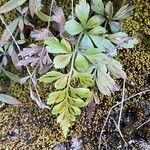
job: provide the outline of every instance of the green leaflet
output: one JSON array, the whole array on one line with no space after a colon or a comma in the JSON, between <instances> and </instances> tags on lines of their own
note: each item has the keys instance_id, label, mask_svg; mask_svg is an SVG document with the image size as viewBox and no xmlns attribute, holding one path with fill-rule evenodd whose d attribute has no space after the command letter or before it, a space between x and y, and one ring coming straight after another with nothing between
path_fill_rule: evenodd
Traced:
<instances>
[{"instance_id":1,"label":"green leaflet","mask_svg":"<svg viewBox=\"0 0 150 150\"><path fill-rule=\"evenodd\" d=\"M65 88L68 80L68 74L63 74L59 72L53 71L48 72L45 76L44 74L41 78L40 76L39 80L40 82L49 83L55 82L54 86L55 86L56 89L61 89Z\"/></svg>"},{"instance_id":2,"label":"green leaflet","mask_svg":"<svg viewBox=\"0 0 150 150\"><path fill-rule=\"evenodd\" d=\"M80 107L78 108L82 107L85 107L85 102L80 98L74 98L70 97L69 102L70 104L76 107Z\"/></svg>"},{"instance_id":3,"label":"green leaflet","mask_svg":"<svg viewBox=\"0 0 150 150\"><path fill-rule=\"evenodd\" d=\"M88 49L82 52L82 53L84 56L85 57L90 61L88 62L94 63L98 62L100 58L101 54L102 56L102 51L98 48L90 48L92 49Z\"/></svg>"},{"instance_id":4,"label":"green leaflet","mask_svg":"<svg viewBox=\"0 0 150 150\"><path fill-rule=\"evenodd\" d=\"M115 82L109 75L109 74L103 72L102 73L99 69L97 74L98 78L96 80L96 84L100 92L101 92L105 95L111 95L112 92L116 91L120 90L119 89Z\"/></svg>"},{"instance_id":5,"label":"green leaflet","mask_svg":"<svg viewBox=\"0 0 150 150\"><path fill-rule=\"evenodd\" d=\"M126 33L122 32L116 32L118 33L111 34L108 38L110 41L116 44L121 47L126 48L132 48L137 44L139 43L138 39L130 37L128 37L128 35Z\"/></svg>"},{"instance_id":6,"label":"green leaflet","mask_svg":"<svg viewBox=\"0 0 150 150\"><path fill-rule=\"evenodd\" d=\"M4 53L2 52L4 52L3 48L0 47L0 52Z\"/></svg>"},{"instance_id":7,"label":"green leaflet","mask_svg":"<svg viewBox=\"0 0 150 150\"><path fill-rule=\"evenodd\" d=\"M122 65L116 60L112 58L109 58L108 62L107 60L107 66L111 73L116 76L116 77L125 79L126 78L126 74L125 73L122 69Z\"/></svg>"},{"instance_id":8,"label":"green leaflet","mask_svg":"<svg viewBox=\"0 0 150 150\"><path fill-rule=\"evenodd\" d=\"M90 7L88 3L86 3L86 0L80 0L78 5L76 5L76 7L75 11L76 15L80 21L83 25L84 27L86 25L89 15L90 11Z\"/></svg>"},{"instance_id":9,"label":"green leaflet","mask_svg":"<svg viewBox=\"0 0 150 150\"><path fill-rule=\"evenodd\" d=\"M77 21L73 20L69 20L71 21L67 21L65 25L65 29L70 35L74 35L79 34L82 30L83 32L83 28Z\"/></svg>"},{"instance_id":10,"label":"green leaflet","mask_svg":"<svg viewBox=\"0 0 150 150\"><path fill-rule=\"evenodd\" d=\"M86 24L86 29L94 28L100 25L100 21L99 17L95 15L96 16L94 16L88 20L88 22Z\"/></svg>"},{"instance_id":11,"label":"green leaflet","mask_svg":"<svg viewBox=\"0 0 150 150\"><path fill-rule=\"evenodd\" d=\"M71 96L75 98L79 97L82 98L87 98L91 97L91 93L89 89L85 88L71 88L70 90L71 92Z\"/></svg>"},{"instance_id":12,"label":"green leaflet","mask_svg":"<svg viewBox=\"0 0 150 150\"><path fill-rule=\"evenodd\" d=\"M110 0L107 4L106 2L105 8L105 12L108 17L109 15L109 18L112 18L114 12L113 5L111 1Z\"/></svg>"},{"instance_id":13,"label":"green leaflet","mask_svg":"<svg viewBox=\"0 0 150 150\"><path fill-rule=\"evenodd\" d=\"M55 57L53 63L54 63L54 67L57 68L65 68L68 64L69 63L72 56L72 54L67 54L63 55L59 55Z\"/></svg>"},{"instance_id":14,"label":"green leaflet","mask_svg":"<svg viewBox=\"0 0 150 150\"><path fill-rule=\"evenodd\" d=\"M50 104L58 103L64 100L66 96L66 90L62 90L64 91L59 91L53 92L49 94L47 100L47 104L52 105Z\"/></svg>"},{"instance_id":15,"label":"green leaflet","mask_svg":"<svg viewBox=\"0 0 150 150\"><path fill-rule=\"evenodd\" d=\"M64 39L61 40L61 45L63 45L69 53L70 51L71 53L71 47L69 43L70 42L68 42Z\"/></svg>"},{"instance_id":16,"label":"green leaflet","mask_svg":"<svg viewBox=\"0 0 150 150\"><path fill-rule=\"evenodd\" d=\"M88 70L87 69L89 65L89 64L86 58L79 52L76 57L75 62L75 68L76 66L77 70L82 71Z\"/></svg>"},{"instance_id":17,"label":"green leaflet","mask_svg":"<svg viewBox=\"0 0 150 150\"><path fill-rule=\"evenodd\" d=\"M13 1L15 0L11 0L9 1L2 6L0 8L0 14L8 12L16 8L26 2L28 0L21 0Z\"/></svg>"},{"instance_id":18,"label":"green leaflet","mask_svg":"<svg viewBox=\"0 0 150 150\"><path fill-rule=\"evenodd\" d=\"M59 40L57 38L53 37L49 38L48 37L45 41L46 46L47 44L46 48L49 53L57 53L55 54L60 53L67 53L71 52L70 46L68 45L70 45L66 40L62 39L60 43Z\"/></svg>"},{"instance_id":19,"label":"green leaflet","mask_svg":"<svg viewBox=\"0 0 150 150\"><path fill-rule=\"evenodd\" d=\"M92 75L88 73L84 73L76 72L75 75L75 77L79 80L81 85L84 87L89 87L93 86L93 76Z\"/></svg>"},{"instance_id":20,"label":"green leaflet","mask_svg":"<svg viewBox=\"0 0 150 150\"><path fill-rule=\"evenodd\" d=\"M99 14L103 14L104 12L104 5L102 1L103 0L92 0L92 4L93 2L92 6L92 10Z\"/></svg>"},{"instance_id":21,"label":"green leaflet","mask_svg":"<svg viewBox=\"0 0 150 150\"><path fill-rule=\"evenodd\" d=\"M70 114L68 110L64 111L64 113L62 121L60 122L60 118L59 120L57 118L57 123L59 121L60 123L60 127L62 128L62 130L65 138L67 136L69 129L69 128L71 125L72 121L76 120L75 119L75 116L71 114ZM62 116L61 117L62 119Z\"/></svg>"},{"instance_id":22,"label":"green leaflet","mask_svg":"<svg viewBox=\"0 0 150 150\"><path fill-rule=\"evenodd\" d=\"M53 107L52 112L52 114L57 115L57 114L61 114L67 107L66 101L65 100L61 102Z\"/></svg>"},{"instance_id":23,"label":"green leaflet","mask_svg":"<svg viewBox=\"0 0 150 150\"><path fill-rule=\"evenodd\" d=\"M49 16L48 16L39 10L38 10L34 13L36 14L38 18L40 18L42 21L47 22L51 21L53 19ZM32 14L34 14L33 12ZM31 11L31 10L30 9L30 11Z\"/></svg>"},{"instance_id":24,"label":"green leaflet","mask_svg":"<svg viewBox=\"0 0 150 150\"><path fill-rule=\"evenodd\" d=\"M88 33L92 35L96 35L105 34L107 32L106 29L100 26L98 26L94 28L88 32Z\"/></svg>"},{"instance_id":25,"label":"green leaflet","mask_svg":"<svg viewBox=\"0 0 150 150\"><path fill-rule=\"evenodd\" d=\"M116 50L117 50L115 46L108 40L101 36L94 35L90 35L90 37L96 46L100 49L102 50L100 51L106 52L111 54L111 52L114 56L116 54Z\"/></svg>"},{"instance_id":26,"label":"green leaflet","mask_svg":"<svg viewBox=\"0 0 150 150\"><path fill-rule=\"evenodd\" d=\"M39 81L42 82L47 83L51 83L59 79L60 79L66 75L64 74L63 74L60 72L55 71L51 71L47 73L39 78Z\"/></svg>"},{"instance_id":27,"label":"green leaflet","mask_svg":"<svg viewBox=\"0 0 150 150\"><path fill-rule=\"evenodd\" d=\"M55 82L55 85L54 85L56 89L62 89L66 87L68 79L68 75L66 75L64 76Z\"/></svg>"},{"instance_id":28,"label":"green leaflet","mask_svg":"<svg viewBox=\"0 0 150 150\"><path fill-rule=\"evenodd\" d=\"M113 33L119 32L121 29L121 24L119 22L113 21L109 21L109 25L112 32Z\"/></svg>"},{"instance_id":29,"label":"green leaflet","mask_svg":"<svg viewBox=\"0 0 150 150\"><path fill-rule=\"evenodd\" d=\"M83 49L94 48L94 46L89 36L85 34L82 39L80 44Z\"/></svg>"},{"instance_id":30,"label":"green leaflet","mask_svg":"<svg viewBox=\"0 0 150 150\"><path fill-rule=\"evenodd\" d=\"M134 8L134 6L128 4L120 8L117 12L113 17L113 20L122 20L127 18L131 15L132 11Z\"/></svg>"},{"instance_id":31,"label":"green leaflet","mask_svg":"<svg viewBox=\"0 0 150 150\"><path fill-rule=\"evenodd\" d=\"M132 48L139 43L139 40L135 38L133 38L129 40L128 41L121 44L120 46L127 49L130 48Z\"/></svg>"},{"instance_id":32,"label":"green leaflet","mask_svg":"<svg viewBox=\"0 0 150 150\"><path fill-rule=\"evenodd\" d=\"M80 115L81 114L81 110L77 107L74 106L70 104L70 107L68 108L70 113L75 116Z\"/></svg>"}]
</instances>

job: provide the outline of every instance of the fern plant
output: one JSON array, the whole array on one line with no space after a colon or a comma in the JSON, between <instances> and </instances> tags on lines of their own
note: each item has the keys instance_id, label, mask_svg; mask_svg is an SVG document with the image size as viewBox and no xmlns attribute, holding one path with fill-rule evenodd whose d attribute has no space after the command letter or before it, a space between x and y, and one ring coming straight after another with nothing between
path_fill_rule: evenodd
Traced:
<instances>
[{"instance_id":1,"label":"fern plant","mask_svg":"<svg viewBox=\"0 0 150 150\"><path fill-rule=\"evenodd\" d=\"M118 78L126 78L126 75L122 68L122 66L115 58L117 54L117 50L123 48L133 48L136 43L137 45L137 39L128 36L126 33L122 32L120 28L113 25L116 24L120 24L116 22L127 17L133 8L129 7L124 7L119 10L113 17L113 7L111 1L105 4L100 0L92 0L92 10L90 9L90 5L84 0L80 0L79 4L75 7L75 18L67 21L65 24L65 32L69 34L75 40L67 40L70 38L62 38L50 37L45 39L46 50L54 56L53 63L53 69L38 79L40 80L38 81L54 85L55 89L54 91L50 93L47 99L47 104L52 105L52 113L57 116L57 121L62 129L65 137L66 137L70 127L73 121L75 121L76 116L81 115L81 109L87 105L90 99L94 96L94 91L98 90L105 95L109 95L113 92L119 90L119 86L115 82L111 76L112 75ZM106 24L109 23L109 26ZM112 22L114 23L112 26Z\"/></svg>"}]
</instances>

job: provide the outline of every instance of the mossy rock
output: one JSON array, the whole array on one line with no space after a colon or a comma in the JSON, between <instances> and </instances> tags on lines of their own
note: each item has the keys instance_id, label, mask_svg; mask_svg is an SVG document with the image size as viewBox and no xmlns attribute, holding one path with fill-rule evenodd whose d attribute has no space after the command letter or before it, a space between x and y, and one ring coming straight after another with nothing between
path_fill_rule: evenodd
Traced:
<instances>
[{"instance_id":1,"label":"mossy rock","mask_svg":"<svg viewBox=\"0 0 150 150\"><path fill-rule=\"evenodd\" d=\"M107 112L116 102L122 98L121 91L115 93L110 97L99 95L100 99L100 105L98 105L93 113L92 121L91 121L90 125L86 118L86 112L84 109L81 116L79 116L74 124L71 128L70 132L67 138L68 139L64 139L59 124L56 123L56 117L52 115L49 110L43 110L37 107L35 103L30 99L29 94L28 85L20 85L11 81L10 87L8 89L11 95L21 100L23 105L18 107L14 106L6 105L4 107L0 112L0 149L20 150L24 150L29 149L29 150L40 149L52 149L55 143L61 142L65 143L69 148L71 137L78 135L82 136L84 144L84 149L90 150L94 150L98 148L98 143L99 135L106 117ZM119 61L123 64L124 68L127 73L128 80L126 86L126 97L150 87L149 83L150 81L150 59L148 43L147 39L145 39L145 35L149 37L149 31L148 4L148 0L145 1L141 0L133 0L129 3L134 3L136 7L135 11L132 17L122 23L125 30L130 34L135 35L142 34L141 43L136 46L135 48L127 50L118 50L118 57ZM140 125L146 118L144 108L142 108L142 103L149 105L150 103L150 99L149 92L140 96L136 97L129 101L125 103L124 107L124 111L131 111L133 115L136 119L131 121L131 123L127 124L122 129L123 134L127 142L137 134L142 136L141 132L145 133L150 131L144 128L140 131L135 132L136 127ZM109 138L110 140L108 144L109 145L113 146L113 150L118 148L116 147L122 143L120 138L118 134L114 134L115 126L109 123L104 135L104 138L108 138L112 134L113 139ZM51 90L51 87L41 85L40 92L41 97L44 101ZM68 5L70 8L70 1L59 1L58 3L65 8L66 12L68 12ZM118 114L120 108L116 108L112 113L112 116ZM123 112L122 122L126 122L125 112ZM149 139L149 135L144 134L144 138ZM118 5L122 5L125 1L121 2ZM122 85L122 81L119 81L120 85ZM104 143L106 142L104 139Z\"/></svg>"}]
</instances>

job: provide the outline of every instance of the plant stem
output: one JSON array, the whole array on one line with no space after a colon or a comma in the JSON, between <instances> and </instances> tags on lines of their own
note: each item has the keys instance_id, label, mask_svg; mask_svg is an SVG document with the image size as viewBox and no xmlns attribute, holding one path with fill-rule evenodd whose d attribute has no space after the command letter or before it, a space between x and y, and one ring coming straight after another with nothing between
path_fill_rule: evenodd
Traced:
<instances>
[{"instance_id":1,"label":"plant stem","mask_svg":"<svg viewBox=\"0 0 150 150\"><path fill-rule=\"evenodd\" d=\"M83 32L81 32L77 41L77 44L76 44L74 52L72 57L71 64L71 68L69 74L67 85L67 90L69 88L70 84L71 77L74 69L74 63L76 56L77 53L79 49L79 45L83 34Z\"/></svg>"},{"instance_id":2,"label":"plant stem","mask_svg":"<svg viewBox=\"0 0 150 150\"><path fill-rule=\"evenodd\" d=\"M120 112L118 122L118 124L117 124L119 128L120 126L121 118L122 114L124 101L125 97L125 87L126 79L124 79L123 84L123 90L122 95L122 99L121 103L122 101L120 108Z\"/></svg>"}]
</instances>

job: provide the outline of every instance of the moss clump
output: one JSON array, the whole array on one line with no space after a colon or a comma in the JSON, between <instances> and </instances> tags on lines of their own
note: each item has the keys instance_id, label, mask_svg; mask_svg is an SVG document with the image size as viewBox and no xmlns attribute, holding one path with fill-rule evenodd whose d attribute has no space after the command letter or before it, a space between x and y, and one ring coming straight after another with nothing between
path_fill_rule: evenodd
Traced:
<instances>
[{"instance_id":1,"label":"moss clump","mask_svg":"<svg viewBox=\"0 0 150 150\"><path fill-rule=\"evenodd\" d=\"M135 5L135 8L133 16L132 16L123 23L124 29L128 32L134 35L138 34L142 34L143 36L143 34L150 35L150 25L149 8L149 4L150 6L149 0L135 0L129 1L131 0L126 0L126 3L131 3Z\"/></svg>"}]
</instances>

